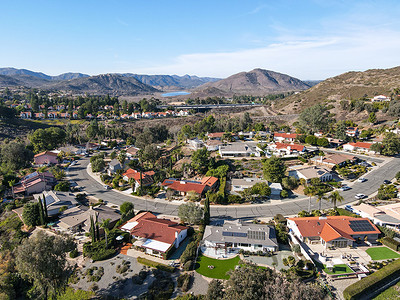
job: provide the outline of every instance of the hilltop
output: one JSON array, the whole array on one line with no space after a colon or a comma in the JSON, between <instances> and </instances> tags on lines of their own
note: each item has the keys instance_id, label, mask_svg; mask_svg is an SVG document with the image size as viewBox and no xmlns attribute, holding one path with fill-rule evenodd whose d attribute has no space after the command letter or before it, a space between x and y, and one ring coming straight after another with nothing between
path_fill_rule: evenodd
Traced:
<instances>
[{"instance_id":1,"label":"hilltop","mask_svg":"<svg viewBox=\"0 0 400 300\"><path fill-rule=\"evenodd\" d=\"M241 72L224 79L214 82L207 83L199 87L195 90L195 94L209 93L213 91L218 92L218 94L223 93L227 95L240 94L255 95L259 96L276 93L294 91L299 91L308 89L310 86L302 81L288 75L268 70L260 69L255 69L249 72Z\"/></svg>"},{"instance_id":2,"label":"hilltop","mask_svg":"<svg viewBox=\"0 0 400 300\"><path fill-rule=\"evenodd\" d=\"M390 96L393 92L393 90L400 87L400 66L388 69L372 69L362 72L348 72L325 80L307 90L286 98L276 103L275 108L279 109L284 113L289 113L298 112L306 108L325 101L332 101L332 103L337 103L341 100L345 99L349 100L364 97L372 97L376 95L383 94Z\"/></svg>"}]
</instances>

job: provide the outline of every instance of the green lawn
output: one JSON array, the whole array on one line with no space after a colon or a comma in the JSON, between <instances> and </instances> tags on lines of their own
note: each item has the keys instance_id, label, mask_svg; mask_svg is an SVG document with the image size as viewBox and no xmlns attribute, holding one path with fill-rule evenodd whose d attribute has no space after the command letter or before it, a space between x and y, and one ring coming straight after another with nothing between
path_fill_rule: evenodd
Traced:
<instances>
[{"instance_id":1,"label":"green lawn","mask_svg":"<svg viewBox=\"0 0 400 300\"><path fill-rule=\"evenodd\" d=\"M200 256L198 262L199 267L195 270L200 274L210 278L223 279L227 279L230 277L226 274L229 270L233 270L240 260L239 255L231 259L214 259L204 256ZM210 265L214 266L213 270L209 268Z\"/></svg>"},{"instance_id":2,"label":"green lawn","mask_svg":"<svg viewBox=\"0 0 400 300\"><path fill-rule=\"evenodd\" d=\"M370 248L366 250L367 254L371 257L372 260L384 260L391 259L400 258L400 254L386 247L382 246L383 247L378 247Z\"/></svg>"},{"instance_id":3,"label":"green lawn","mask_svg":"<svg viewBox=\"0 0 400 300\"><path fill-rule=\"evenodd\" d=\"M372 299L375 300L392 300L399 299L400 295L400 282L395 285L391 287L390 287L374 298Z\"/></svg>"},{"instance_id":4,"label":"green lawn","mask_svg":"<svg viewBox=\"0 0 400 300\"><path fill-rule=\"evenodd\" d=\"M340 264L338 265L334 265L333 273L326 268L325 264L323 271L328 274L338 274L353 273L353 271L345 264Z\"/></svg>"}]
</instances>

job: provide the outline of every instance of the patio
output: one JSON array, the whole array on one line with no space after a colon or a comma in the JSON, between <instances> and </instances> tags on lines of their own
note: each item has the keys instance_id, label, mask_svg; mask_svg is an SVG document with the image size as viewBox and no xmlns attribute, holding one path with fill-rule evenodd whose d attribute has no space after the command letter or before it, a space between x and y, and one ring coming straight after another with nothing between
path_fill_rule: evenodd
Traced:
<instances>
[{"instance_id":1,"label":"patio","mask_svg":"<svg viewBox=\"0 0 400 300\"><path fill-rule=\"evenodd\" d=\"M230 249L229 251L225 251L224 249L218 249L201 246L200 249L201 251L205 256L217 259L225 259L234 257L239 254L239 250L234 250Z\"/></svg>"}]
</instances>

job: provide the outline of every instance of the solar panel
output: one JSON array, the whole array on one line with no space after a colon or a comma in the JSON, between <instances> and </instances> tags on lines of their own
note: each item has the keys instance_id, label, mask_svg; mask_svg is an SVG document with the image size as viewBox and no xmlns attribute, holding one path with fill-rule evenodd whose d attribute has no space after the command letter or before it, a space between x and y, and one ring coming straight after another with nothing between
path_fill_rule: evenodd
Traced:
<instances>
[{"instance_id":1,"label":"solar panel","mask_svg":"<svg viewBox=\"0 0 400 300\"><path fill-rule=\"evenodd\" d=\"M368 220L352 220L354 221L349 221L350 223L350 228L355 232L373 231L375 230L374 228Z\"/></svg>"},{"instance_id":2,"label":"solar panel","mask_svg":"<svg viewBox=\"0 0 400 300\"><path fill-rule=\"evenodd\" d=\"M247 235L249 239L260 240L265 240L265 232L263 231L248 231Z\"/></svg>"},{"instance_id":3,"label":"solar panel","mask_svg":"<svg viewBox=\"0 0 400 300\"><path fill-rule=\"evenodd\" d=\"M242 237L247 237L247 233L237 232L231 232L223 231L222 234L224 236Z\"/></svg>"}]
</instances>

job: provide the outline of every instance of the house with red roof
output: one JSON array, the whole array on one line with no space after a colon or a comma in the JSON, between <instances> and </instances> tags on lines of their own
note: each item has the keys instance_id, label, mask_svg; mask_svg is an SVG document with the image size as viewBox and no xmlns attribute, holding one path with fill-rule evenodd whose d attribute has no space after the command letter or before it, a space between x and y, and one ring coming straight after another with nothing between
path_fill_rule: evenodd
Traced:
<instances>
[{"instance_id":1,"label":"house with red roof","mask_svg":"<svg viewBox=\"0 0 400 300\"><path fill-rule=\"evenodd\" d=\"M296 154L302 153L306 151L306 147L302 145L293 143L285 143L278 142L267 145L267 148L276 155L279 156L291 155Z\"/></svg>"},{"instance_id":2,"label":"house with red roof","mask_svg":"<svg viewBox=\"0 0 400 300\"><path fill-rule=\"evenodd\" d=\"M367 242L370 244L375 244L380 233L379 229L367 218L355 218L347 216L322 216L320 217L288 218L288 222L287 225L290 230L300 241L311 244L316 243L320 243L326 247L338 247L343 248L349 246L353 246L354 243Z\"/></svg>"},{"instance_id":3,"label":"house with red roof","mask_svg":"<svg viewBox=\"0 0 400 300\"><path fill-rule=\"evenodd\" d=\"M364 142L357 142L353 143L348 143L344 145L343 146L343 150L346 151L365 152L363 153L375 154L375 152L370 149L373 144L374 143Z\"/></svg>"},{"instance_id":4,"label":"house with red roof","mask_svg":"<svg viewBox=\"0 0 400 300\"><path fill-rule=\"evenodd\" d=\"M153 214L149 212L142 212L124 224L120 229L129 232L136 241L133 243L133 247L150 255L153 255L165 259L168 257L168 253L174 248L178 248L182 242L187 236L188 227L179 224L168 219L164 219L158 218Z\"/></svg>"},{"instance_id":5,"label":"house with red roof","mask_svg":"<svg viewBox=\"0 0 400 300\"><path fill-rule=\"evenodd\" d=\"M40 166L45 165L58 164L58 157L56 153L49 151L44 151L34 156L34 164Z\"/></svg>"},{"instance_id":6,"label":"house with red roof","mask_svg":"<svg viewBox=\"0 0 400 300\"><path fill-rule=\"evenodd\" d=\"M27 111L25 112L21 112L20 114L20 118L25 119L31 119L32 117L32 113L31 111Z\"/></svg>"},{"instance_id":7,"label":"house with red roof","mask_svg":"<svg viewBox=\"0 0 400 300\"><path fill-rule=\"evenodd\" d=\"M347 127L346 131L346 135L352 137L358 137L359 133L358 127Z\"/></svg>"},{"instance_id":8,"label":"house with red roof","mask_svg":"<svg viewBox=\"0 0 400 300\"><path fill-rule=\"evenodd\" d=\"M41 173L39 172L34 172L25 176L15 185L12 188L13 195L18 194L29 195L33 194L40 193L46 190L50 190L56 182L56 180L52 174L48 172Z\"/></svg>"},{"instance_id":9,"label":"house with red roof","mask_svg":"<svg viewBox=\"0 0 400 300\"><path fill-rule=\"evenodd\" d=\"M226 132L216 132L212 133L208 133L207 135L208 139L215 140L221 140L225 133Z\"/></svg>"},{"instance_id":10,"label":"house with red roof","mask_svg":"<svg viewBox=\"0 0 400 300\"><path fill-rule=\"evenodd\" d=\"M153 171L141 172L130 168L122 175L124 180L128 182L132 179L135 181L135 186L134 191L136 192L138 188L142 185L143 186L148 186L154 183L153 177L152 176L156 173Z\"/></svg>"},{"instance_id":11,"label":"house with red roof","mask_svg":"<svg viewBox=\"0 0 400 300\"><path fill-rule=\"evenodd\" d=\"M218 186L219 179L210 175L209 177L204 177L201 181L183 180L178 180L173 178L165 179L162 185L168 189L172 190L178 193L182 196L186 196L188 192L193 192L197 194L201 197L204 196L207 191L211 190L215 190Z\"/></svg>"},{"instance_id":12,"label":"house with red roof","mask_svg":"<svg viewBox=\"0 0 400 300\"><path fill-rule=\"evenodd\" d=\"M293 133L287 133L275 132L274 135L274 141L283 143L284 142L294 142L298 135L299 134Z\"/></svg>"}]
</instances>

